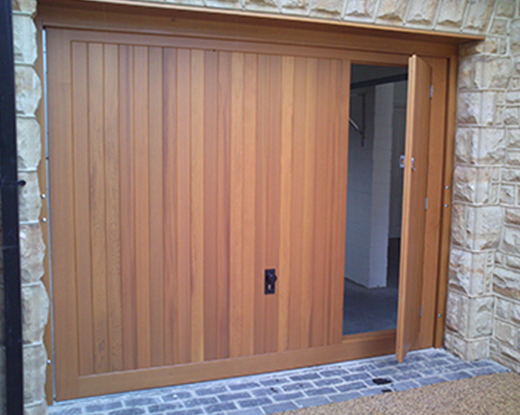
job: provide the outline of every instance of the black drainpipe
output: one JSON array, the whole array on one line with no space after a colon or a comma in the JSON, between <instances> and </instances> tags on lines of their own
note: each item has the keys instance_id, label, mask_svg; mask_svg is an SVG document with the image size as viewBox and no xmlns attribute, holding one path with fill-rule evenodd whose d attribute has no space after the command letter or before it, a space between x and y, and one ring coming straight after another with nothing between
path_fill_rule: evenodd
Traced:
<instances>
[{"instance_id":1,"label":"black drainpipe","mask_svg":"<svg viewBox=\"0 0 520 415\"><path fill-rule=\"evenodd\" d=\"M23 359L22 336L21 294L18 197L18 187L24 184L18 181L17 174L16 126L15 109L15 87L11 0L0 0L0 163L1 215L3 235L2 247L4 271L5 335L5 355L6 413L10 415L23 415Z\"/></svg>"}]
</instances>

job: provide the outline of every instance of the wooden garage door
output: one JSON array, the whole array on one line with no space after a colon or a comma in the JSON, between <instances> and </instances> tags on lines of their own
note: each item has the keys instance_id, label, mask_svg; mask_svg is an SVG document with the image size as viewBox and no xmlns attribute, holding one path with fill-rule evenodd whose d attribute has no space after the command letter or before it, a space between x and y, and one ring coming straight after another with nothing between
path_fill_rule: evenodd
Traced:
<instances>
[{"instance_id":1,"label":"wooden garage door","mask_svg":"<svg viewBox=\"0 0 520 415\"><path fill-rule=\"evenodd\" d=\"M47 40L51 229L52 238L57 400L207 378L208 362L336 344L342 341L343 260L346 198L346 131L349 63L339 51L154 36L48 29ZM275 294L264 295L264 270L274 268L278 277ZM143 381L153 378L154 369L172 367L157 384Z\"/></svg>"}]
</instances>

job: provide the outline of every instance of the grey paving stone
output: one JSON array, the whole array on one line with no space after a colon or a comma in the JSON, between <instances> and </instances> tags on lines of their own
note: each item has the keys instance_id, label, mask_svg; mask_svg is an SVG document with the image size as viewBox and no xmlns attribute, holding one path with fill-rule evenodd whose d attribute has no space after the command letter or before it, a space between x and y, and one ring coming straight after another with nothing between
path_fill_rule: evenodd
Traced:
<instances>
[{"instance_id":1,"label":"grey paving stone","mask_svg":"<svg viewBox=\"0 0 520 415\"><path fill-rule=\"evenodd\" d=\"M85 406L85 412L90 414L91 413L106 411L122 408L122 403L119 401L110 401L106 402L96 403Z\"/></svg>"},{"instance_id":2,"label":"grey paving stone","mask_svg":"<svg viewBox=\"0 0 520 415\"><path fill-rule=\"evenodd\" d=\"M413 380L409 380L407 381L398 382L393 384L392 385L392 389L395 391L402 391L416 388L421 386L415 381Z\"/></svg>"},{"instance_id":3,"label":"grey paving stone","mask_svg":"<svg viewBox=\"0 0 520 415\"><path fill-rule=\"evenodd\" d=\"M416 383L417 382L422 386L429 385L437 383L445 382L447 380L446 379L440 376L427 376L429 377L424 377L416 379Z\"/></svg>"},{"instance_id":4,"label":"grey paving stone","mask_svg":"<svg viewBox=\"0 0 520 415\"><path fill-rule=\"evenodd\" d=\"M246 408L257 407L265 405L272 403L272 400L267 397L260 397L258 398L239 401L238 400L238 405L242 408Z\"/></svg>"},{"instance_id":5,"label":"grey paving stone","mask_svg":"<svg viewBox=\"0 0 520 415\"><path fill-rule=\"evenodd\" d=\"M232 384L228 385L229 389L236 391L245 389L249 389L256 388L262 386L258 383L254 382L250 382L246 383Z\"/></svg>"},{"instance_id":6,"label":"grey paving stone","mask_svg":"<svg viewBox=\"0 0 520 415\"><path fill-rule=\"evenodd\" d=\"M453 372L444 374L443 377L450 381L464 379L472 377L472 376L469 372L465 371L461 371L457 372Z\"/></svg>"},{"instance_id":7,"label":"grey paving stone","mask_svg":"<svg viewBox=\"0 0 520 415\"><path fill-rule=\"evenodd\" d=\"M216 386L208 388L201 389L195 390L195 393L199 396L204 396L222 394L230 391L223 385L219 385L221 386Z\"/></svg>"},{"instance_id":8,"label":"grey paving stone","mask_svg":"<svg viewBox=\"0 0 520 415\"><path fill-rule=\"evenodd\" d=\"M433 367L435 368L431 368L425 369L420 372L424 377L437 375L441 375L445 373L449 372L446 368L440 367Z\"/></svg>"},{"instance_id":9,"label":"grey paving stone","mask_svg":"<svg viewBox=\"0 0 520 415\"><path fill-rule=\"evenodd\" d=\"M140 415L145 413L145 410L142 408L124 408L126 409L121 409L109 412L108 414L111 415Z\"/></svg>"},{"instance_id":10,"label":"grey paving stone","mask_svg":"<svg viewBox=\"0 0 520 415\"><path fill-rule=\"evenodd\" d=\"M153 413L169 411L177 410L185 407L179 402L174 402L176 403L164 403L156 405L152 405L148 407L148 412Z\"/></svg>"},{"instance_id":11,"label":"grey paving stone","mask_svg":"<svg viewBox=\"0 0 520 415\"><path fill-rule=\"evenodd\" d=\"M309 382L298 382L300 383L291 384L282 386L282 389L287 392L297 390L303 390L308 389L313 387L313 384Z\"/></svg>"},{"instance_id":12,"label":"grey paving stone","mask_svg":"<svg viewBox=\"0 0 520 415\"><path fill-rule=\"evenodd\" d=\"M165 395L162 395L161 398L163 401L167 402L180 399L185 399L189 398L193 396L191 392L184 391L180 391L180 392L169 393Z\"/></svg>"},{"instance_id":13,"label":"grey paving stone","mask_svg":"<svg viewBox=\"0 0 520 415\"><path fill-rule=\"evenodd\" d=\"M389 368L387 369L379 369L374 371L373 373L375 376L376 377L381 377L392 376L395 374L401 373L396 369L394 368Z\"/></svg>"},{"instance_id":14,"label":"grey paving stone","mask_svg":"<svg viewBox=\"0 0 520 415\"><path fill-rule=\"evenodd\" d=\"M334 377L332 378L323 379L315 381L314 380L314 384L319 387L331 385L335 385L337 384L344 383L344 381L342 378Z\"/></svg>"},{"instance_id":15,"label":"grey paving stone","mask_svg":"<svg viewBox=\"0 0 520 415\"><path fill-rule=\"evenodd\" d=\"M343 369L330 369L332 370L328 370L320 371L319 374L323 377L334 377L349 374L347 373L350 373Z\"/></svg>"},{"instance_id":16,"label":"grey paving stone","mask_svg":"<svg viewBox=\"0 0 520 415\"><path fill-rule=\"evenodd\" d=\"M160 402L159 398L153 398L147 397L145 398L137 398L129 399L124 401L124 405L127 407L146 406L160 403Z\"/></svg>"},{"instance_id":17,"label":"grey paving stone","mask_svg":"<svg viewBox=\"0 0 520 415\"><path fill-rule=\"evenodd\" d=\"M321 396L318 397L316 397L301 399L295 401L297 405L301 408L315 406L319 406L327 404L332 402L325 397Z\"/></svg>"},{"instance_id":18,"label":"grey paving stone","mask_svg":"<svg viewBox=\"0 0 520 415\"><path fill-rule=\"evenodd\" d=\"M200 408L193 408L191 409L182 410L171 412L169 412L165 415L200 415L204 413L202 409Z\"/></svg>"},{"instance_id":19,"label":"grey paving stone","mask_svg":"<svg viewBox=\"0 0 520 415\"><path fill-rule=\"evenodd\" d=\"M245 392L240 392L238 393L231 393L220 395L217 396L220 401L225 402L242 399L249 398L252 396L249 393Z\"/></svg>"},{"instance_id":20,"label":"grey paving stone","mask_svg":"<svg viewBox=\"0 0 520 415\"><path fill-rule=\"evenodd\" d=\"M364 396L371 396L383 393L383 390L389 389L386 387L378 387L376 388L369 388L360 390L360 393Z\"/></svg>"},{"instance_id":21,"label":"grey paving stone","mask_svg":"<svg viewBox=\"0 0 520 415\"><path fill-rule=\"evenodd\" d=\"M353 373L364 372L370 372L375 370L376 369L375 366L374 366L370 364L365 364L355 367L349 368L349 371Z\"/></svg>"},{"instance_id":22,"label":"grey paving stone","mask_svg":"<svg viewBox=\"0 0 520 415\"><path fill-rule=\"evenodd\" d=\"M414 379L422 376L421 372L415 371L409 371L407 372L398 372L398 373L391 376L395 381L398 381L410 379Z\"/></svg>"},{"instance_id":23,"label":"grey paving stone","mask_svg":"<svg viewBox=\"0 0 520 415\"><path fill-rule=\"evenodd\" d=\"M352 382L344 385L340 385L336 387L337 390L341 392L348 392L356 390L359 390L367 388L367 384L363 382L359 381L355 381L357 382Z\"/></svg>"},{"instance_id":24,"label":"grey paving stone","mask_svg":"<svg viewBox=\"0 0 520 415\"><path fill-rule=\"evenodd\" d=\"M309 389L305 390L305 394L312 397L315 396L319 396L337 393L337 390L331 387L322 387L324 388L313 389Z\"/></svg>"},{"instance_id":25,"label":"grey paving stone","mask_svg":"<svg viewBox=\"0 0 520 415\"><path fill-rule=\"evenodd\" d=\"M346 382L353 382L359 380L369 380L373 378L373 377L370 373L366 372L359 372L361 373L350 374L352 375L343 376L342 379Z\"/></svg>"},{"instance_id":26,"label":"grey paving stone","mask_svg":"<svg viewBox=\"0 0 520 415\"><path fill-rule=\"evenodd\" d=\"M315 373L307 373L305 374L293 376L290 376L290 379L294 381L311 380L320 379L321 377L319 374Z\"/></svg>"},{"instance_id":27,"label":"grey paving stone","mask_svg":"<svg viewBox=\"0 0 520 415\"><path fill-rule=\"evenodd\" d=\"M280 403L269 405L263 406L262 408L263 412L267 415L282 412L299 409L298 408L294 403L290 402L283 402L285 403Z\"/></svg>"},{"instance_id":28,"label":"grey paving stone","mask_svg":"<svg viewBox=\"0 0 520 415\"><path fill-rule=\"evenodd\" d=\"M285 384L290 382L291 381L287 378L277 378L273 379L269 379L261 381L259 382L264 386L272 386Z\"/></svg>"},{"instance_id":29,"label":"grey paving stone","mask_svg":"<svg viewBox=\"0 0 520 415\"><path fill-rule=\"evenodd\" d=\"M207 397L203 398L195 398L184 401L183 402L184 405L188 408L196 407L206 405L214 404L218 403L218 401L216 397Z\"/></svg>"},{"instance_id":30,"label":"grey paving stone","mask_svg":"<svg viewBox=\"0 0 520 415\"><path fill-rule=\"evenodd\" d=\"M364 396L358 391L352 391L350 392L337 394L329 395L327 397L331 402L335 402L336 403L358 398Z\"/></svg>"},{"instance_id":31,"label":"grey paving stone","mask_svg":"<svg viewBox=\"0 0 520 415\"><path fill-rule=\"evenodd\" d=\"M292 400L304 397L304 394L301 392L295 392L291 393L288 393L276 394L271 397L276 401L281 401Z\"/></svg>"},{"instance_id":32,"label":"grey paving stone","mask_svg":"<svg viewBox=\"0 0 520 415\"><path fill-rule=\"evenodd\" d=\"M255 389L251 391L251 394L258 397L265 396L273 395L275 394L282 393L281 389L277 387L269 387L271 388L267 388Z\"/></svg>"},{"instance_id":33,"label":"grey paving stone","mask_svg":"<svg viewBox=\"0 0 520 415\"><path fill-rule=\"evenodd\" d=\"M83 409L84 408L80 407L72 406L74 407L66 408L62 408L54 412L57 415L79 415L83 414Z\"/></svg>"},{"instance_id":34,"label":"grey paving stone","mask_svg":"<svg viewBox=\"0 0 520 415\"><path fill-rule=\"evenodd\" d=\"M471 363L466 362L459 362L459 363L446 366L447 370L455 372L457 371L471 369L475 368L470 364Z\"/></svg>"},{"instance_id":35,"label":"grey paving stone","mask_svg":"<svg viewBox=\"0 0 520 415\"><path fill-rule=\"evenodd\" d=\"M238 409L234 403L230 402L225 402L227 403L220 403L208 406L207 405L204 409L208 414L212 414L222 412L234 410Z\"/></svg>"},{"instance_id":36,"label":"grey paving stone","mask_svg":"<svg viewBox=\"0 0 520 415\"><path fill-rule=\"evenodd\" d=\"M472 375L473 376L480 376L492 374L496 373L493 367L482 367L480 368L473 369L469 371Z\"/></svg>"},{"instance_id":37,"label":"grey paving stone","mask_svg":"<svg viewBox=\"0 0 520 415\"><path fill-rule=\"evenodd\" d=\"M227 412L227 415L263 415L263 413L261 409L259 408L249 408L247 409L241 409L234 411Z\"/></svg>"}]
</instances>

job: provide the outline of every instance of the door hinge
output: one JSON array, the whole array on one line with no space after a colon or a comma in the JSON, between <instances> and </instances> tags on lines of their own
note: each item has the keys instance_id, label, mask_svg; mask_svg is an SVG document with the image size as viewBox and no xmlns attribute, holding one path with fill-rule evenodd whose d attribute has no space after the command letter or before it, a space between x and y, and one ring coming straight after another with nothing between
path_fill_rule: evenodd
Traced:
<instances>
[{"instance_id":1,"label":"door hinge","mask_svg":"<svg viewBox=\"0 0 520 415\"><path fill-rule=\"evenodd\" d=\"M423 305L421 305L420 308L420 316L422 319L423 311Z\"/></svg>"},{"instance_id":2,"label":"door hinge","mask_svg":"<svg viewBox=\"0 0 520 415\"><path fill-rule=\"evenodd\" d=\"M430 98L433 98L433 85L431 85L430 88Z\"/></svg>"},{"instance_id":3,"label":"door hinge","mask_svg":"<svg viewBox=\"0 0 520 415\"><path fill-rule=\"evenodd\" d=\"M425 210L429 209L428 208L428 197L426 197L425 200Z\"/></svg>"}]
</instances>

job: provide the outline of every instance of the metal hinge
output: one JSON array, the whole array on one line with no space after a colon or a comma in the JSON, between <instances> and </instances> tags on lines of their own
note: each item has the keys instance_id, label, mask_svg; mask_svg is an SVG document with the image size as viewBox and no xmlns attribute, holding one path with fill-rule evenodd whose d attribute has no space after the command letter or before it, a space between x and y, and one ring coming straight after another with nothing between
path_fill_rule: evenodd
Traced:
<instances>
[{"instance_id":1,"label":"metal hinge","mask_svg":"<svg viewBox=\"0 0 520 415\"><path fill-rule=\"evenodd\" d=\"M422 319L423 311L423 305L421 305L420 308L420 316Z\"/></svg>"},{"instance_id":2,"label":"metal hinge","mask_svg":"<svg viewBox=\"0 0 520 415\"><path fill-rule=\"evenodd\" d=\"M430 88L430 98L433 98L433 85L431 85Z\"/></svg>"},{"instance_id":3,"label":"metal hinge","mask_svg":"<svg viewBox=\"0 0 520 415\"><path fill-rule=\"evenodd\" d=\"M428 197L426 197L425 200L425 210L429 209L428 208Z\"/></svg>"}]
</instances>

